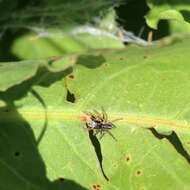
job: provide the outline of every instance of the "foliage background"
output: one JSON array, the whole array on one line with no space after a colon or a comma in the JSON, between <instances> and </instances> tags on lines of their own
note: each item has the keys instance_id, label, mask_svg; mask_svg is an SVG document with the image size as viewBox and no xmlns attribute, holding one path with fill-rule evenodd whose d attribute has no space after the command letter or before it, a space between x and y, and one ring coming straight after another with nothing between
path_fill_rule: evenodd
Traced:
<instances>
[{"instance_id":1,"label":"foliage background","mask_svg":"<svg viewBox=\"0 0 190 190\"><path fill-rule=\"evenodd\" d=\"M1 0L0 5L0 128L0 189L6 190L13 189L74 189L93 189L97 190L106 189L157 190L165 189L180 190L190 189L189 174L189 165L190 161L189 150L189 126L189 78L190 74L189 63L189 11L190 3L186 0L181 1L175 0L166 1L162 0L146 0L140 1L134 0L122 1L100 0L96 1L86 0L81 1L73 0L47 0L35 0L21 1ZM118 127L112 132L119 141L115 142L108 134L101 140L84 130L85 123L81 121L82 111L101 110L101 106L105 109L110 120L121 117L124 119L114 124ZM146 42L153 31L153 42Z\"/></svg>"}]
</instances>

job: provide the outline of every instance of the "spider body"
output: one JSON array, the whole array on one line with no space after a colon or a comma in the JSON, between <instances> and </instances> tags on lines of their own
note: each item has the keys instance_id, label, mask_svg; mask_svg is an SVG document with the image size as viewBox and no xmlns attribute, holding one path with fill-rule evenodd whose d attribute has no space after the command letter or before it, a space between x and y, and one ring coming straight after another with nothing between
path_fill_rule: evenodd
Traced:
<instances>
[{"instance_id":1,"label":"spider body","mask_svg":"<svg viewBox=\"0 0 190 190\"><path fill-rule=\"evenodd\" d=\"M89 122L86 122L87 131L88 130L93 130L93 135L98 135L96 134L100 133L100 139L104 136L106 132L111 136L113 136L111 137L115 140L117 139L112 135L113 134L109 131L116 127L112 122L116 121L117 120L120 120L120 119L113 120L115 121L109 121L108 118L107 114L106 114L103 110L101 115L99 112L95 111L93 112L85 112L85 113L89 118L90 116L90 118Z\"/></svg>"},{"instance_id":2,"label":"spider body","mask_svg":"<svg viewBox=\"0 0 190 190\"><path fill-rule=\"evenodd\" d=\"M92 120L92 122L90 123L88 123L88 127L93 128L91 129L102 130L106 130L104 131L109 130L110 130L114 128L116 128L116 127L113 123L109 122L107 122L96 120Z\"/></svg>"}]
</instances>

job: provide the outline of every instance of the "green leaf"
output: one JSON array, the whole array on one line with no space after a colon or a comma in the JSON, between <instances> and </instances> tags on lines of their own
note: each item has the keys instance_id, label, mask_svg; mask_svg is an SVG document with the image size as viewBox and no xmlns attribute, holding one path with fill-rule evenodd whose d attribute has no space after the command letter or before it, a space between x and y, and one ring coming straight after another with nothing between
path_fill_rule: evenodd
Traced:
<instances>
[{"instance_id":1,"label":"green leaf","mask_svg":"<svg viewBox=\"0 0 190 190\"><path fill-rule=\"evenodd\" d=\"M145 16L147 24L151 27L155 29L157 29L157 27L159 20L165 19L166 20L176 21L182 24L183 28L183 32L185 32L188 30L186 29L187 27L189 31L190 29L190 18L188 13L190 9L189 2L186 0L181 1L175 0L173 0L169 2L167 2L163 0L155 1L157 0L147 0L147 3L150 9L150 10L146 16Z\"/></svg>"},{"instance_id":2,"label":"green leaf","mask_svg":"<svg viewBox=\"0 0 190 190\"><path fill-rule=\"evenodd\" d=\"M184 39L169 45L160 44L155 47L141 47L133 46L123 49L102 50L86 55L80 55L74 64L72 73L59 79L47 86L42 85L52 78L41 78L41 82L36 85L32 85L27 95L15 100L13 94L9 94L9 102L4 100L5 105L0 107L0 134L2 143L0 143L0 163L1 167L0 176L2 181L0 185L1 189L35 189L94 189L100 185L100 189L142 189L165 190L169 189L178 190L187 189L190 185L189 179L190 171L189 166L190 134L189 113L190 87L189 78L190 74L189 57L189 39ZM113 123L118 127L111 131L118 141L114 141L107 133L100 142L91 135L89 139L88 131L84 130L85 123L81 121L82 112L96 110L101 111L101 106L105 109L110 120L122 117L124 119ZM105 173L109 180L107 182L102 173L101 164ZM64 63L59 62L58 67L64 67ZM74 101L68 97L74 97ZM101 163L101 155L104 159ZM17 91L16 86L13 92ZM7 90L3 94L6 96Z\"/></svg>"},{"instance_id":3,"label":"green leaf","mask_svg":"<svg viewBox=\"0 0 190 190\"><path fill-rule=\"evenodd\" d=\"M18 57L22 59L26 59L43 58L53 56L59 56L64 54L78 52L82 52L94 49L107 48L120 48L124 47L124 46L120 40L116 38L104 35L103 34L103 33L107 33L107 35L114 35L112 34L96 28L91 28L91 30L94 30L94 34L89 34L83 29L84 31L79 34L68 36L64 36L65 34L59 31L51 30L45 32L47 32L49 36L45 37L41 37L33 33L22 36L21 37L16 39L12 47L12 52ZM82 31L82 26L81 29Z\"/></svg>"},{"instance_id":4,"label":"green leaf","mask_svg":"<svg viewBox=\"0 0 190 190\"><path fill-rule=\"evenodd\" d=\"M112 48L123 48L124 46L121 38L116 35L118 33L118 29L116 25L115 18L116 16L113 10L108 13L97 27L89 24L79 26L75 25L69 27L65 27L64 30L58 29L47 29L49 30L41 29L41 30L37 28L33 30L39 33L30 32L15 39L11 48L11 52L15 55L20 59L29 59L44 58L52 56L60 56L64 54L74 53L78 52L78 53L90 51L95 49Z\"/></svg>"},{"instance_id":5,"label":"green leaf","mask_svg":"<svg viewBox=\"0 0 190 190\"><path fill-rule=\"evenodd\" d=\"M2 82L0 85L0 91L5 91L9 88L16 86L14 85L19 85L26 81L33 80L32 83L40 83L44 76L47 77L48 73L57 73L57 75L61 72L63 72L69 69L73 65L77 58L73 56L71 61L71 57L70 56L68 60L66 57L64 61L59 57L49 58L45 60L32 60L28 61L12 62L1 62L0 65L0 70L1 76L0 74L0 79ZM57 67L59 62L62 62L61 68ZM37 79L34 78L36 77Z\"/></svg>"}]
</instances>

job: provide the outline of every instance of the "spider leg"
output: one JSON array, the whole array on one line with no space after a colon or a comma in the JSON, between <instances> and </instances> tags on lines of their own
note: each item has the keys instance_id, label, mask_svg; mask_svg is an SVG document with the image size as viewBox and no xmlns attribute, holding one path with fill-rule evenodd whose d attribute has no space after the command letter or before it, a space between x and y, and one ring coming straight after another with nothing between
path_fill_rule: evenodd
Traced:
<instances>
[{"instance_id":1,"label":"spider leg","mask_svg":"<svg viewBox=\"0 0 190 190\"><path fill-rule=\"evenodd\" d=\"M124 119L122 118L118 118L114 120L109 121L112 122L118 121Z\"/></svg>"},{"instance_id":2,"label":"spider leg","mask_svg":"<svg viewBox=\"0 0 190 190\"><path fill-rule=\"evenodd\" d=\"M99 140L101 140L105 134L105 132L102 132L100 138L99 136Z\"/></svg>"},{"instance_id":3,"label":"spider leg","mask_svg":"<svg viewBox=\"0 0 190 190\"><path fill-rule=\"evenodd\" d=\"M91 121L93 119L96 119L96 113L88 112L84 111L86 112L82 112L85 114L90 117Z\"/></svg>"},{"instance_id":4,"label":"spider leg","mask_svg":"<svg viewBox=\"0 0 190 190\"><path fill-rule=\"evenodd\" d=\"M92 113L91 112L83 111L83 112L85 115L92 116Z\"/></svg>"},{"instance_id":5,"label":"spider leg","mask_svg":"<svg viewBox=\"0 0 190 190\"><path fill-rule=\"evenodd\" d=\"M108 135L109 134L116 142L117 140L110 131L107 131Z\"/></svg>"},{"instance_id":6,"label":"spider leg","mask_svg":"<svg viewBox=\"0 0 190 190\"><path fill-rule=\"evenodd\" d=\"M97 130L95 131L93 131L93 136L95 136L101 131Z\"/></svg>"},{"instance_id":7,"label":"spider leg","mask_svg":"<svg viewBox=\"0 0 190 190\"><path fill-rule=\"evenodd\" d=\"M102 118L100 113L96 110L93 110L95 114L95 116L99 118L100 120Z\"/></svg>"},{"instance_id":8,"label":"spider leg","mask_svg":"<svg viewBox=\"0 0 190 190\"><path fill-rule=\"evenodd\" d=\"M108 121L108 116L105 111L103 107L101 107L102 110L103 120Z\"/></svg>"}]
</instances>

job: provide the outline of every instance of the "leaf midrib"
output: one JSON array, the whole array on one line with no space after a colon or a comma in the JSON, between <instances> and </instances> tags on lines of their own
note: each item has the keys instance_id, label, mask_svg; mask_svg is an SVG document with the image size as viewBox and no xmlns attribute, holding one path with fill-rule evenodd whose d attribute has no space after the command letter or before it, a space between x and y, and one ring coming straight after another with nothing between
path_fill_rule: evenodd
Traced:
<instances>
[{"instance_id":1,"label":"leaf midrib","mask_svg":"<svg viewBox=\"0 0 190 190\"><path fill-rule=\"evenodd\" d=\"M122 114L110 113L109 115L109 119L111 120L119 118L122 118L122 120L116 122L123 124L121 123L125 123L132 124L138 127L144 127L142 128L153 127L161 127L165 126L172 129L181 130L190 130L190 125L189 123L185 124L185 123L179 120L163 119L165 118L154 117L146 115L126 114ZM64 121L75 120L81 122L79 118L82 114L77 112L67 112L52 110L48 110L47 112L47 116L48 120ZM23 110L19 112L25 120L30 121L40 121L44 120L44 110L31 110L29 111ZM10 115L6 113L6 117L3 113L3 118L14 119L14 115Z\"/></svg>"}]
</instances>

